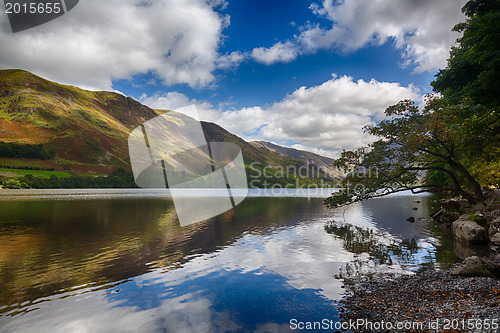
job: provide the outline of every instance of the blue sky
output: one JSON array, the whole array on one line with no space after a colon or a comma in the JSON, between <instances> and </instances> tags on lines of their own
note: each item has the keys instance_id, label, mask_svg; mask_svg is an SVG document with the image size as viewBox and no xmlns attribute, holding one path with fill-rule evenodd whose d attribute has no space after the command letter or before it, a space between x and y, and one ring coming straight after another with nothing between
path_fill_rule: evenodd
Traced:
<instances>
[{"instance_id":1,"label":"blue sky","mask_svg":"<svg viewBox=\"0 0 500 333\"><path fill-rule=\"evenodd\" d=\"M248 140L263 140L333 156L343 149L354 149L371 141L362 131L362 126L382 119L384 108L402 99L411 98L420 102L423 94L431 92L430 83L438 69L446 65L449 49L459 35L450 31L455 24L465 19L460 10L465 1L449 0L436 1L426 0L322 0L318 1L280 0L152 0L145 2L134 0L82 0L71 12L44 25L15 34L11 31L5 14L0 14L0 44L9 46L0 49L0 68L23 68L54 81L96 90L115 90L155 108L174 109L196 103L201 119L215 122Z\"/></svg>"},{"instance_id":2,"label":"blue sky","mask_svg":"<svg viewBox=\"0 0 500 333\"><path fill-rule=\"evenodd\" d=\"M332 73L352 76L357 79L369 80L373 78L381 81L396 82L406 85L413 83L426 92L431 92L429 84L434 76L434 72L413 73L413 66L402 67L401 50L394 48L392 39L384 44L379 46L368 46L346 53L336 49L322 50L316 53L300 56L292 62L269 65L253 61L244 61L235 69L215 71L216 78L213 86L203 89L194 89L184 84L174 85L166 87L159 82L155 84L144 84L156 77L151 73L143 74L124 80L116 80L112 83L114 88L128 95L138 98L144 93L150 94L177 91L199 100L207 100L214 104L229 103L234 107L247 107L276 102L303 85L311 86L323 83L331 78ZM301 27L315 20L326 26L329 21L317 17L309 8L313 1L285 1L281 0L269 1L238 1L228 2L226 7L219 12L230 17L230 24L223 32L224 36L219 52L223 54L237 51L250 52L255 48L272 46L279 41L286 40L298 33ZM143 83L139 87L133 87L139 82Z\"/></svg>"}]
</instances>

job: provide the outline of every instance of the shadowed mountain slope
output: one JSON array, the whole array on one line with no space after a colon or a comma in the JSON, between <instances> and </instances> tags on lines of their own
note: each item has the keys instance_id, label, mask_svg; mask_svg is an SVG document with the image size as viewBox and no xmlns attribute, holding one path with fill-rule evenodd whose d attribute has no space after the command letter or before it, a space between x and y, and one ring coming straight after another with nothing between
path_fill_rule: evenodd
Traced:
<instances>
[{"instance_id":1,"label":"shadowed mountain slope","mask_svg":"<svg viewBox=\"0 0 500 333\"><path fill-rule=\"evenodd\" d=\"M130 170L130 162L127 142L129 133L139 125L163 113L172 111L154 110L133 99L114 92L90 91L49 81L26 71L13 69L0 71L0 141L24 145L41 144L52 158L43 160L34 158L0 156L0 166L13 167L33 167L89 173L107 173L115 168L120 167ZM207 141L216 141L233 142L241 147L246 164L257 163L261 166L322 168L328 163L329 159L313 154L290 149L266 143L249 143L213 123L201 122ZM287 153L292 150L295 154Z\"/></svg>"}]
</instances>

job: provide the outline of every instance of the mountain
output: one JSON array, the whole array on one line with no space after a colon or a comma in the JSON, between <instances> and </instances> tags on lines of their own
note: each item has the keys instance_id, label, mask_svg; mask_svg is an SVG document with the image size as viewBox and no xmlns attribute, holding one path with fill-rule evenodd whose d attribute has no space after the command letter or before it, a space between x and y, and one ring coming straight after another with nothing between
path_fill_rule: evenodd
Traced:
<instances>
[{"instance_id":1,"label":"mountain","mask_svg":"<svg viewBox=\"0 0 500 333\"><path fill-rule=\"evenodd\" d=\"M10 69L12 70L0 70L0 143L13 145L18 152L14 157L5 153L0 145L0 167L49 169L82 173L105 174L118 167L131 170L127 141L130 133L134 128L159 115L169 111L152 109L131 98L114 92L90 91L49 81L24 70ZM314 154L293 150L295 154L283 152L291 149L268 144L249 143L213 123L201 122L207 141L218 141L233 142L240 146L247 166L254 165L260 169L270 166L274 168L305 168L318 171L320 167L325 167L329 160ZM19 150L24 147L26 151L39 150L35 155L19 154ZM320 175L329 179L324 172ZM314 166L307 161L314 161Z\"/></svg>"},{"instance_id":2,"label":"mountain","mask_svg":"<svg viewBox=\"0 0 500 333\"><path fill-rule=\"evenodd\" d=\"M43 167L82 172L108 173L113 167L128 167L128 159L127 140L129 132L135 127L157 115L155 111L128 97L112 92L95 92L51 82L23 70L1 70L0 75L0 141L27 144L43 144L46 149L55 152L55 158L43 161L16 161L16 165L34 163ZM1 158L0 163L5 166L15 162Z\"/></svg>"},{"instance_id":3,"label":"mountain","mask_svg":"<svg viewBox=\"0 0 500 333\"><path fill-rule=\"evenodd\" d=\"M260 148L266 149L275 153L297 160L301 161L306 164L315 166L322 170L327 174L333 177L337 177L341 176L341 172L332 166L334 159L313 153L292 148L283 147L269 142L263 141L253 141L249 144L259 149Z\"/></svg>"}]
</instances>

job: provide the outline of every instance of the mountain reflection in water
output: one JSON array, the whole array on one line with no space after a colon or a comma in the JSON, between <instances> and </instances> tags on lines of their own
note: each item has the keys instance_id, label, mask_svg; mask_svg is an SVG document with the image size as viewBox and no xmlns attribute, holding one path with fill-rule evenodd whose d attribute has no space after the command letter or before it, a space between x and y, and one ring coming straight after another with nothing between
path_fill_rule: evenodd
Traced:
<instances>
[{"instance_id":1,"label":"mountain reflection in water","mask_svg":"<svg viewBox=\"0 0 500 333\"><path fill-rule=\"evenodd\" d=\"M172 202L169 198L131 198L126 196L100 199L96 196L85 200L78 196L40 200L28 197L18 200L0 202L0 331L13 332L68 331L79 330L98 332L121 331L153 331L161 329L171 332L191 331L210 332L290 331L289 319L308 320L339 319L335 301L343 297L343 285L355 279L365 279L379 272L410 272L425 267L439 267L455 260L443 231L429 226L428 217L430 200L428 196L418 196L418 205L412 195L378 199L335 210L326 210L320 198L282 198L278 197L248 198L235 209L204 222L180 228ZM415 217L415 224L405 221L411 215ZM437 249L450 255L439 257Z\"/></svg>"}]
</instances>

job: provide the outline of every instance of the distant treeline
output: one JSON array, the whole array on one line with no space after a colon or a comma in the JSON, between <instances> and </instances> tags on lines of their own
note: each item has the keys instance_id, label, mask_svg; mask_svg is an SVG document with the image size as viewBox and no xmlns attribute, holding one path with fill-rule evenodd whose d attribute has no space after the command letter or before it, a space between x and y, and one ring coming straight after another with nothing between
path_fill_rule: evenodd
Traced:
<instances>
[{"instance_id":1,"label":"distant treeline","mask_svg":"<svg viewBox=\"0 0 500 333\"><path fill-rule=\"evenodd\" d=\"M121 168L117 168L106 176L89 176L73 175L69 177L61 177L53 175L48 178L44 177L39 177L29 174L18 177L0 177L0 188L11 189L33 188L38 189L80 188L137 188L133 174ZM332 181L324 181L324 179L296 177L288 177L263 173L257 174L249 172L252 169L247 169L248 186L251 188L310 188L331 187L335 186Z\"/></svg>"},{"instance_id":2,"label":"distant treeline","mask_svg":"<svg viewBox=\"0 0 500 333\"><path fill-rule=\"evenodd\" d=\"M53 175L50 178L36 177L30 174L16 178L0 178L0 188L18 189L25 188L47 189L68 188L137 188L132 173L128 172L121 168L119 168L112 171L109 175L96 177L74 175L70 177L60 177Z\"/></svg>"},{"instance_id":3,"label":"distant treeline","mask_svg":"<svg viewBox=\"0 0 500 333\"><path fill-rule=\"evenodd\" d=\"M55 168L48 168L33 166L16 166L4 165L0 165L0 168L13 169L26 170L30 170L49 171L55 171Z\"/></svg>"},{"instance_id":4,"label":"distant treeline","mask_svg":"<svg viewBox=\"0 0 500 333\"><path fill-rule=\"evenodd\" d=\"M8 142L0 142L0 157L7 158L19 158L36 159L40 159L45 160L53 158L55 156L55 152L46 150L43 144L20 144Z\"/></svg>"}]
</instances>

